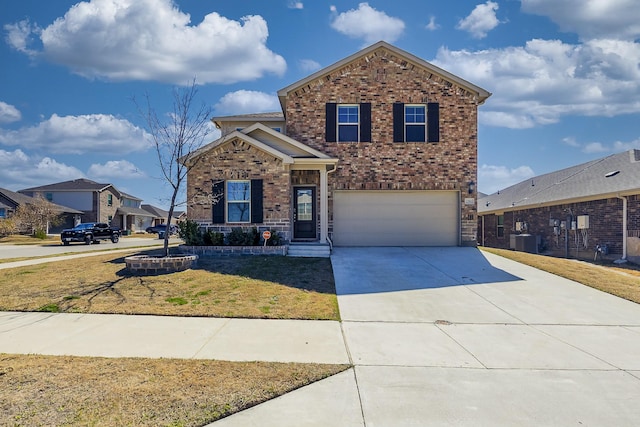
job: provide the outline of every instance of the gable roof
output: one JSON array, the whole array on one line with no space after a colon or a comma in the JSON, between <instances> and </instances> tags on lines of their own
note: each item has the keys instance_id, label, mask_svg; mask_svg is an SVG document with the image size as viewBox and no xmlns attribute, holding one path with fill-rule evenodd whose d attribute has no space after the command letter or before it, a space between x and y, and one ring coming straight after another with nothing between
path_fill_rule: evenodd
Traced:
<instances>
[{"instance_id":1,"label":"gable roof","mask_svg":"<svg viewBox=\"0 0 640 427\"><path fill-rule=\"evenodd\" d=\"M166 218L168 215L168 211L162 209L152 205L148 204L143 204L142 203L141 208L157 217L162 218Z\"/></svg>"},{"instance_id":2,"label":"gable roof","mask_svg":"<svg viewBox=\"0 0 640 427\"><path fill-rule=\"evenodd\" d=\"M232 132L204 146L179 160L183 162L199 156L206 152L236 140L241 140L279 159L286 164L292 164L304 159L328 163L334 163L338 160L330 157L323 153L266 126L261 123L256 123L244 129Z\"/></svg>"},{"instance_id":3,"label":"gable roof","mask_svg":"<svg viewBox=\"0 0 640 427\"><path fill-rule=\"evenodd\" d=\"M6 206L13 209L18 206L28 204L34 201L33 197L22 194L15 192L2 188L0 188L0 195L6 199L14 203L14 206ZM64 206L49 202L53 207L57 211L63 213L83 214L83 212L69 207ZM6 205L4 203L0 202L0 204Z\"/></svg>"},{"instance_id":4,"label":"gable roof","mask_svg":"<svg viewBox=\"0 0 640 427\"><path fill-rule=\"evenodd\" d=\"M421 67L438 76L444 80L460 87L472 93L476 96L479 105L492 95L491 93L424 60L392 45L384 41L380 41L358 52L316 72L307 77L292 84L278 91L278 95L282 109L286 112L286 100L287 94L309 84L313 81L323 77L353 62L370 55L379 50L386 50L417 66Z\"/></svg>"},{"instance_id":5,"label":"gable roof","mask_svg":"<svg viewBox=\"0 0 640 427\"><path fill-rule=\"evenodd\" d=\"M608 198L627 195L640 194L640 150L633 149L627 151L557 171L531 178L487 196L478 201L478 214L517 210L529 208Z\"/></svg>"},{"instance_id":6,"label":"gable roof","mask_svg":"<svg viewBox=\"0 0 640 427\"><path fill-rule=\"evenodd\" d=\"M79 179L67 181L20 190L20 192L45 191L103 191L110 187L114 186L111 184L98 183L88 179L81 178Z\"/></svg>"}]
</instances>

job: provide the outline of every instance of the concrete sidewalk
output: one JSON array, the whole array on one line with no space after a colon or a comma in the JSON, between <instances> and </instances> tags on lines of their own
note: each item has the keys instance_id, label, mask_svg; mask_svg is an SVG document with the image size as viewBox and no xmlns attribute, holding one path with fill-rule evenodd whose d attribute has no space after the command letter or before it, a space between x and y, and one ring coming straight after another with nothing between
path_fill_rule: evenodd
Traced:
<instances>
[{"instance_id":1,"label":"concrete sidewalk","mask_svg":"<svg viewBox=\"0 0 640 427\"><path fill-rule=\"evenodd\" d=\"M265 320L181 317L115 315L0 312L0 353L91 356L102 357L128 357L210 359L234 361L258 361L345 364L349 363L339 321Z\"/></svg>"}]
</instances>

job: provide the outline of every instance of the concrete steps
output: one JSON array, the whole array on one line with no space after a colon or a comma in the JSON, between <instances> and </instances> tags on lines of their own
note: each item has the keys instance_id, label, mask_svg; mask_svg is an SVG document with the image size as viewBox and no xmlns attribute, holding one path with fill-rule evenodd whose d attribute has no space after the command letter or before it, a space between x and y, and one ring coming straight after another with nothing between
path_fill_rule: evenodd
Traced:
<instances>
[{"instance_id":1,"label":"concrete steps","mask_svg":"<svg viewBox=\"0 0 640 427\"><path fill-rule=\"evenodd\" d=\"M289 246L287 255L293 257L324 257L322 258L330 257L331 249L329 244L321 244L317 242L303 243L299 243L291 243Z\"/></svg>"}]
</instances>

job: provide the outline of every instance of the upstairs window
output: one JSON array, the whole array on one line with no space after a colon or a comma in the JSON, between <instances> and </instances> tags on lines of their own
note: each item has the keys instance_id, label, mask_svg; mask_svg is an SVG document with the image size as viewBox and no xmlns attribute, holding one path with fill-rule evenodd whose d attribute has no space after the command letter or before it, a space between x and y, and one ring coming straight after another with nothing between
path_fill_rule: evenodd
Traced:
<instances>
[{"instance_id":1,"label":"upstairs window","mask_svg":"<svg viewBox=\"0 0 640 427\"><path fill-rule=\"evenodd\" d=\"M440 142L439 106L439 103L415 104L393 103L393 137L395 142Z\"/></svg>"},{"instance_id":2,"label":"upstairs window","mask_svg":"<svg viewBox=\"0 0 640 427\"><path fill-rule=\"evenodd\" d=\"M422 142L426 141L426 105L405 105L405 141L412 142Z\"/></svg>"},{"instance_id":3,"label":"upstairs window","mask_svg":"<svg viewBox=\"0 0 640 427\"><path fill-rule=\"evenodd\" d=\"M326 142L371 142L371 103L349 104L326 103Z\"/></svg>"},{"instance_id":4,"label":"upstairs window","mask_svg":"<svg viewBox=\"0 0 640 427\"><path fill-rule=\"evenodd\" d=\"M47 201L52 202L53 202L53 193L47 192L46 194L45 192L45 197Z\"/></svg>"},{"instance_id":5,"label":"upstairs window","mask_svg":"<svg viewBox=\"0 0 640 427\"><path fill-rule=\"evenodd\" d=\"M108 194L107 197L107 205L109 206L113 206L113 196L112 194Z\"/></svg>"},{"instance_id":6,"label":"upstairs window","mask_svg":"<svg viewBox=\"0 0 640 427\"><path fill-rule=\"evenodd\" d=\"M338 105L338 142L351 142L359 140L359 107L356 105Z\"/></svg>"}]
</instances>

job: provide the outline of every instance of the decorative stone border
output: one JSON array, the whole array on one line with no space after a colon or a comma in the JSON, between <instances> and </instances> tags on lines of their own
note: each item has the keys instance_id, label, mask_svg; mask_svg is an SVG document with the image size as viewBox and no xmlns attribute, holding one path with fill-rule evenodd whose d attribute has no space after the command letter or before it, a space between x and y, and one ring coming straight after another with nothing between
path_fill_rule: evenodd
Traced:
<instances>
[{"instance_id":1,"label":"decorative stone border","mask_svg":"<svg viewBox=\"0 0 640 427\"><path fill-rule=\"evenodd\" d=\"M168 257L157 257L145 255L138 255L125 257L125 262L128 270L134 274L147 275L165 274L189 269L197 265L198 255L171 255Z\"/></svg>"},{"instance_id":2,"label":"decorative stone border","mask_svg":"<svg viewBox=\"0 0 640 427\"><path fill-rule=\"evenodd\" d=\"M194 255L205 257L218 257L233 256L254 255L287 256L288 247L287 245L279 246L194 246L180 245L179 250L183 253L196 254Z\"/></svg>"}]
</instances>

